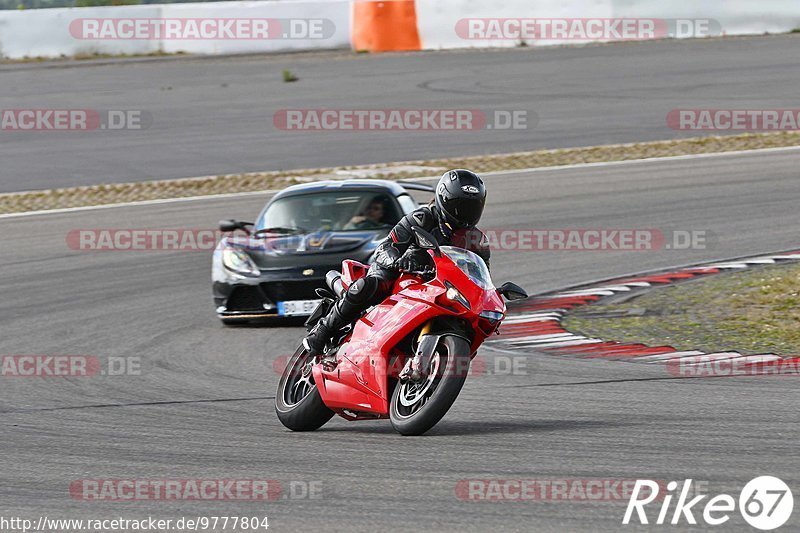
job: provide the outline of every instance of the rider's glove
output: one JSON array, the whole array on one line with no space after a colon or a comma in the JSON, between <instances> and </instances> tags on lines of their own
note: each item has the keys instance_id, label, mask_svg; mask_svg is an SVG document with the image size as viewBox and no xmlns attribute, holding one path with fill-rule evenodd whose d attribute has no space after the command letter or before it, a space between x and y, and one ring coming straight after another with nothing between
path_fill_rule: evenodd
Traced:
<instances>
[{"instance_id":1,"label":"rider's glove","mask_svg":"<svg viewBox=\"0 0 800 533\"><path fill-rule=\"evenodd\" d=\"M430 262L430 256L424 250L408 250L396 263L396 269L403 271L413 273L425 272L429 271L431 267Z\"/></svg>"}]
</instances>

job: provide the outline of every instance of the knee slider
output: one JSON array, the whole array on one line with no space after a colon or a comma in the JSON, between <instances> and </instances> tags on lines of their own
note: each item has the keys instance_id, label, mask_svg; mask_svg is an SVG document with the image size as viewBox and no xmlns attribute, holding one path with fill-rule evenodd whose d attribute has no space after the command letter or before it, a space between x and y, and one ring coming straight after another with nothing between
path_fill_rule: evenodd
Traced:
<instances>
[{"instance_id":1,"label":"knee slider","mask_svg":"<svg viewBox=\"0 0 800 533\"><path fill-rule=\"evenodd\" d=\"M366 276L354 282L347 292L345 298L348 303L355 305L363 305L371 302L378 288L378 280L374 277L370 276Z\"/></svg>"}]
</instances>

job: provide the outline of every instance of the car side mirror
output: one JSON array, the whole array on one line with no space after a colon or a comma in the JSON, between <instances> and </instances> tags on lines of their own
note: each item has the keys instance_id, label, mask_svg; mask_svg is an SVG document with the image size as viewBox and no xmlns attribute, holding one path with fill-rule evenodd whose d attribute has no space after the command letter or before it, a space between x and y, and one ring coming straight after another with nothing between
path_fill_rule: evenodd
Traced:
<instances>
[{"instance_id":1,"label":"car side mirror","mask_svg":"<svg viewBox=\"0 0 800 533\"><path fill-rule=\"evenodd\" d=\"M249 234L251 233L249 228L253 226L253 223L235 220L233 219L224 219L219 221L219 227L220 231L225 232L232 232L236 230L241 230Z\"/></svg>"},{"instance_id":2,"label":"car side mirror","mask_svg":"<svg viewBox=\"0 0 800 533\"><path fill-rule=\"evenodd\" d=\"M417 246L422 249L435 251L438 255L439 251L439 246L435 238L429 233L422 229L418 227L413 227L412 230L414 233Z\"/></svg>"},{"instance_id":3,"label":"car side mirror","mask_svg":"<svg viewBox=\"0 0 800 533\"><path fill-rule=\"evenodd\" d=\"M527 298L528 296L527 292L519 286L511 282L505 282L497 291L509 301Z\"/></svg>"}]
</instances>

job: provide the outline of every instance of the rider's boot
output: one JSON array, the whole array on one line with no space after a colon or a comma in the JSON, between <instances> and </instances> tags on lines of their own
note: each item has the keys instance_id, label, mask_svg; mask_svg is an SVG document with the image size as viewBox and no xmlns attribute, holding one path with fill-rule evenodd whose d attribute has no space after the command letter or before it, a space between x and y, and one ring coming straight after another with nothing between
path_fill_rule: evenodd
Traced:
<instances>
[{"instance_id":1,"label":"rider's boot","mask_svg":"<svg viewBox=\"0 0 800 533\"><path fill-rule=\"evenodd\" d=\"M327 343L340 333L342 329L356 319L360 314L361 310L356 308L344 298L335 303L328 315L322 318L312 329L303 341L303 345L312 357L320 356L324 354Z\"/></svg>"},{"instance_id":2,"label":"rider's boot","mask_svg":"<svg viewBox=\"0 0 800 533\"><path fill-rule=\"evenodd\" d=\"M326 344L338 335L345 326L354 322L374 301L375 297L381 294L377 292L379 287L378 278L371 276L367 276L354 282L348 289L344 296L335 303L328 315L323 318L317 323L303 342L304 346L313 357L324 355Z\"/></svg>"}]
</instances>

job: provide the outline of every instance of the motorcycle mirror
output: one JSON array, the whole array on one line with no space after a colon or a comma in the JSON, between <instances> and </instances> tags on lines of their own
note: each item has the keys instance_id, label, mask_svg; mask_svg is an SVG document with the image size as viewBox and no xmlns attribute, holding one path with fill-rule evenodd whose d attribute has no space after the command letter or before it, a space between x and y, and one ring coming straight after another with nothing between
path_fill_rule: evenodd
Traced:
<instances>
[{"instance_id":1,"label":"motorcycle mirror","mask_svg":"<svg viewBox=\"0 0 800 533\"><path fill-rule=\"evenodd\" d=\"M249 234L250 232L248 228L254 224L249 222L245 222L232 219L224 219L219 221L219 227L220 231L225 232L231 232L239 229Z\"/></svg>"},{"instance_id":2,"label":"motorcycle mirror","mask_svg":"<svg viewBox=\"0 0 800 533\"><path fill-rule=\"evenodd\" d=\"M438 254L439 246L435 238L429 233L422 229L417 227L413 227L412 229L414 233L417 245L423 249L436 251Z\"/></svg>"},{"instance_id":3,"label":"motorcycle mirror","mask_svg":"<svg viewBox=\"0 0 800 533\"><path fill-rule=\"evenodd\" d=\"M497 291L509 301L527 298L528 296L527 292L519 286L511 282L505 282Z\"/></svg>"}]
</instances>

